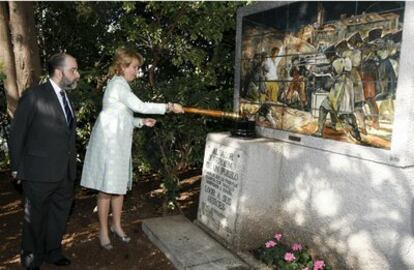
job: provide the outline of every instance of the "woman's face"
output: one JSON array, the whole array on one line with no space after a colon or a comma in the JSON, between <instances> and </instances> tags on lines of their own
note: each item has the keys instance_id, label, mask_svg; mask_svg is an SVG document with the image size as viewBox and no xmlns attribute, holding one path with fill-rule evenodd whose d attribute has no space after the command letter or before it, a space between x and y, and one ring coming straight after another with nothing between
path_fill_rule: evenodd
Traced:
<instances>
[{"instance_id":1,"label":"woman's face","mask_svg":"<svg viewBox=\"0 0 414 270\"><path fill-rule=\"evenodd\" d=\"M123 67L122 70L123 76L128 82L132 81L137 78L137 75L140 68L139 62L137 59L133 59L133 60L129 66L127 67Z\"/></svg>"}]
</instances>

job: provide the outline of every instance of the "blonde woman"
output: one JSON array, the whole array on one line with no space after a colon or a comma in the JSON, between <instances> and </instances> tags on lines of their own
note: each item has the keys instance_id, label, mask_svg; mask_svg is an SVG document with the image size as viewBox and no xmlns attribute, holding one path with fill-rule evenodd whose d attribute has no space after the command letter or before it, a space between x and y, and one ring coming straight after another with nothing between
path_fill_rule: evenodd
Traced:
<instances>
[{"instance_id":1,"label":"blonde woman","mask_svg":"<svg viewBox=\"0 0 414 270\"><path fill-rule=\"evenodd\" d=\"M121 225L121 214L123 205L124 195L132 187L132 173L131 152L133 128L136 127L140 128L144 126L151 127L155 126L156 120L151 118L137 118L133 117L134 112L145 114L165 114L166 112L183 113L182 105L178 104L149 103L141 101L131 90L129 83L137 78L138 71L143 62L143 57L138 53L130 49L120 48L116 52L113 62L109 70L110 79L105 90L102 109L93 128L87 148L82 174L81 185L99 191L97 201L100 230L99 239L101 247L107 250L113 249L110 239L108 229L108 219L110 208L112 213L112 223L109 229L122 241L127 243L131 240L125 233Z\"/></svg>"}]
</instances>

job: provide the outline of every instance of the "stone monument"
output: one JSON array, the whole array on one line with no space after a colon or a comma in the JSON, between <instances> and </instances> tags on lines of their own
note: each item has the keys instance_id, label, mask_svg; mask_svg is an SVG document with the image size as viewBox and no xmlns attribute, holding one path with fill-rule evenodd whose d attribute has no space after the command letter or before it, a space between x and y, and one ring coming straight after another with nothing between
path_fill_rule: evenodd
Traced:
<instances>
[{"instance_id":1,"label":"stone monument","mask_svg":"<svg viewBox=\"0 0 414 270\"><path fill-rule=\"evenodd\" d=\"M278 152L277 145L271 140L263 138L255 139L231 138L228 133L213 133L208 135L204 158L201 193L198 214L198 221L224 240L226 244L238 250L242 250L261 245L263 240L273 233L274 228L268 224L275 224L277 218L274 214L277 209L273 199L277 194L277 187L273 177L280 172L280 160L281 156Z\"/></svg>"},{"instance_id":2,"label":"stone monument","mask_svg":"<svg viewBox=\"0 0 414 270\"><path fill-rule=\"evenodd\" d=\"M208 134L206 143L198 218L199 223L227 245L239 250L254 249L261 245L277 231L283 233L288 243L299 242L306 246L336 269L414 269L414 133L414 79L414 54L410 52L414 46L414 2L339 2L306 2L262 2L239 9L237 24L234 111L248 114L257 121L256 131L263 137L250 140L230 137L227 133ZM276 73L268 74L272 67L263 68L271 61L275 64ZM323 102L312 100L316 96L326 96Z\"/></svg>"}]
</instances>

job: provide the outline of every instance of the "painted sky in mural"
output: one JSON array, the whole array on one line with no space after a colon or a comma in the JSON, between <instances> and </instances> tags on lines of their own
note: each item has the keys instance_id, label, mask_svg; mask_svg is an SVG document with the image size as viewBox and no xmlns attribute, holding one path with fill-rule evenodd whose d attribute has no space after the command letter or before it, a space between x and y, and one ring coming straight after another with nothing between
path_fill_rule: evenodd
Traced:
<instances>
[{"instance_id":1,"label":"painted sky in mural","mask_svg":"<svg viewBox=\"0 0 414 270\"><path fill-rule=\"evenodd\" d=\"M292 4L244 17L242 28L242 42L240 94L240 112L256 119L258 125L269 128L278 129L331 139L382 148L389 149L391 140L395 98L397 87L399 57L402 38L402 24L404 12L404 2L297 2Z\"/></svg>"}]
</instances>

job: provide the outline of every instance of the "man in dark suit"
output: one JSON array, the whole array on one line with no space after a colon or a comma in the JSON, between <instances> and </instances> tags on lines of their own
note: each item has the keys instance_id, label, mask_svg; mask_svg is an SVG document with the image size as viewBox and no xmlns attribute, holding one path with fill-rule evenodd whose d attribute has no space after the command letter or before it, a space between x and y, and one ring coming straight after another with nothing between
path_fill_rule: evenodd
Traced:
<instances>
[{"instance_id":1,"label":"man in dark suit","mask_svg":"<svg viewBox=\"0 0 414 270\"><path fill-rule=\"evenodd\" d=\"M22 264L28 269L38 269L44 261L59 266L70 265L70 260L63 255L61 249L61 243L73 199L73 189L76 171L75 128L76 124L74 112L65 90L70 90L76 88L79 77L77 62L75 58L68 54L62 53L51 56L48 63L49 80L45 83L26 90L20 100L12 123L9 142L9 146L11 158L12 177L21 181L24 194L24 215L21 256Z\"/></svg>"}]
</instances>

